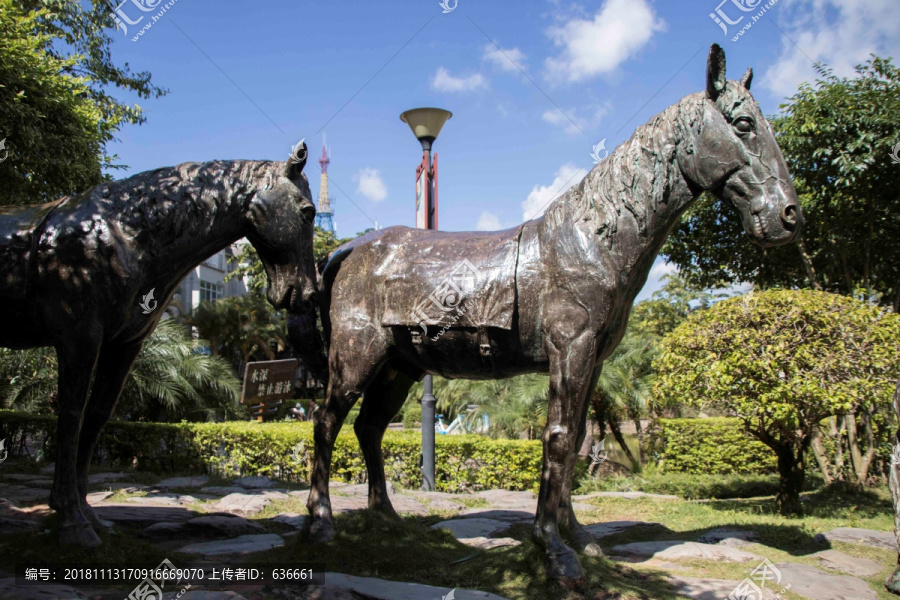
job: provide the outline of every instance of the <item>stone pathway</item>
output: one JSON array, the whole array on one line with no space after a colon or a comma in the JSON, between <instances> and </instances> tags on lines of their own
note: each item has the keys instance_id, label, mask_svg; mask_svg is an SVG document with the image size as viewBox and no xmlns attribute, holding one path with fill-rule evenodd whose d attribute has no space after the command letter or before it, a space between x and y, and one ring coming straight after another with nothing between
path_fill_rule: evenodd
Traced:
<instances>
[{"instance_id":1,"label":"stone pathway","mask_svg":"<svg viewBox=\"0 0 900 600\"><path fill-rule=\"evenodd\" d=\"M99 517L119 527L128 528L165 551L177 551L195 556L197 560L228 561L284 546L286 539L299 534L309 520L304 510L260 518L275 503L297 498L304 504L309 490L287 490L268 477L242 477L224 485L210 485L209 476L168 477L153 484L134 484L125 473L97 473L90 477L95 490L87 496ZM587 531L604 546L611 559L629 562L633 568L659 570L680 596L700 600L720 600L729 596L741 582L722 579L680 576L679 571L698 568L696 561L743 563L748 573L766 556L759 532L732 527L713 528L693 540L653 540L652 535L675 537L662 523L629 520L586 524ZM511 528L533 522L537 499L531 491L488 490L465 494L397 490L390 484L387 489L393 505L400 514L425 515L440 511L446 518L431 527L447 531L461 543L483 552L522 544L508 535ZM814 600L867 600L877 598L874 588L862 578L877 578L894 566L827 548L810 555L816 566L790 562L778 563L782 581L795 595ZM46 504L53 469L46 467L39 473L2 473L0 484L0 535L27 533L43 528L44 518L51 514ZM292 587L282 597L287 600L396 600L445 597L450 589L329 573L324 586L308 590ZM853 543L894 552L897 544L891 532L842 527L816 536L821 543ZM83 593L63 586L16 586L10 579L0 579L0 598L12 600L85 599ZM367 508L368 485L332 483L332 504L335 514ZM576 511L595 514L601 508L589 501L605 498L664 502L678 499L672 496L631 492L601 492L572 497ZM177 600L245 600L254 594L203 590L195 587ZM470 590L455 590L457 600L504 600L498 596ZM617 543L606 538L638 530L643 542ZM178 592L168 592L162 600L173 600ZM774 599L774 592L765 589L763 598ZM274 598L286 588L271 587ZM109 502L117 490L129 497L115 496L116 502Z\"/></svg>"}]
</instances>

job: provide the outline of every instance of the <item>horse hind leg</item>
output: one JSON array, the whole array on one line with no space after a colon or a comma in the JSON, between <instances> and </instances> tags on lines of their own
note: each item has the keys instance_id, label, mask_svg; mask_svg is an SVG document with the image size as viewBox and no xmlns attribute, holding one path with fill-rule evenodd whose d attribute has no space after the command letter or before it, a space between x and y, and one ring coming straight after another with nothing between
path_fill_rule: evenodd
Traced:
<instances>
[{"instance_id":1,"label":"horse hind leg","mask_svg":"<svg viewBox=\"0 0 900 600\"><path fill-rule=\"evenodd\" d=\"M412 378L390 367L384 367L365 392L359 416L354 424L354 429L364 456L367 470L369 487L368 507L396 517L397 515L391 503L387 490L382 449L382 440L388 425L400 410L414 382Z\"/></svg>"},{"instance_id":2,"label":"horse hind leg","mask_svg":"<svg viewBox=\"0 0 900 600\"><path fill-rule=\"evenodd\" d=\"M72 545L85 548L97 547L101 541L80 509L76 461L80 428L91 379L98 361L99 347L99 336L90 333L70 337L78 343L57 345L58 365L59 412L57 426L57 453L54 480L48 505L60 514L59 535L59 545Z\"/></svg>"},{"instance_id":3,"label":"horse hind leg","mask_svg":"<svg viewBox=\"0 0 900 600\"><path fill-rule=\"evenodd\" d=\"M86 500L90 462L98 439L102 429L112 415L128 374L141 348L141 342L124 346L116 344L104 344L101 348L96 370L93 388L87 403L79 439L76 463L77 482L81 511L97 532L105 525L96 515Z\"/></svg>"},{"instance_id":4,"label":"horse hind leg","mask_svg":"<svg viewBox=\"0 0 900 600\"><path fill-rule=\"evenodd\" d=\"M329 379L324 405L318 410L314 430L315 456L311 479L311 488L306 507L310 513L309 528L309 541L313 543L323 543L333 540L335 533L329 490L329 484L333 449L338 434L349 411L377 370L377 365L382 362L370 348L357 337L355 341L358 348L368 347L369 351L364 354L352 351L352 346L333 344L329 362Z\"/></svg>"}]
</instances>

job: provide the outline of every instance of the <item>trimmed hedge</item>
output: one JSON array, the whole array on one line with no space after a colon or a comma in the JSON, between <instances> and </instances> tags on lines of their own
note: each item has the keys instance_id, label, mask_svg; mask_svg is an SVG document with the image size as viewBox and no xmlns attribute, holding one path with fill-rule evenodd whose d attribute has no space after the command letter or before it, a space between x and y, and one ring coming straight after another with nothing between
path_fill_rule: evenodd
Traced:
<instances>
[{"instance_id":1,"label":"trimmed hedge","mask_svg":"<svg viewBox=\"0 0 900 600\"><path fill-rule=\"evenodd\" d=\"M265 475L285 480L308 481L312 464L313 444L312 424L307 422L254 423L249 422L162 424L109 421L99 441L95 460L119 467L158 472L206 472L226 477ZM514 440L496 440L480 436L438 436L436 443L436 485L438 490L455 492L470 489L538 490L542 450L540 441ZM16 453L26 439L35 450L33 458L53 460L55 438L55 417L0 410L0 439L7 439L11 453ZM420 483L420 433L411 431L386 431L383 442L386 478L405 487L416 488ZM366 482L365 464L352 428L345 425L336 442L332 463L332 478L357 483Z\"/></svg>"},{"instance_id":2,"label":"trimmed hedge","mask_svg":"<svg viewBox=\"0 0 900 600\"><path fill-rule=\"evenodd\" d=\"M777 472L776 456L771 449L745 432L741 420L737 418L706 418L702 419L660 419L653 433L652 448L661 458L665 472L705 474L753 474Z\"/></svg>"}]
</instances>

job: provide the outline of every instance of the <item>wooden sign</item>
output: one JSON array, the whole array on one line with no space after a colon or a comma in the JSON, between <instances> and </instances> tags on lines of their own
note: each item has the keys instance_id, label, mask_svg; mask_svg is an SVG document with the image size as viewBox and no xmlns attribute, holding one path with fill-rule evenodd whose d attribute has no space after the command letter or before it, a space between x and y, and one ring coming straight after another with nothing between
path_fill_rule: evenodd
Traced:
<instances>
[{"instance_id":1,"label":"wooden sign","mask_svg":"<svg viewBox=\"0 0 900 600\"><path fill-rule=\"evenodd\" d=\"M247 363L244 376L241 403L246 404L266 403L293 398L294 393L293 383L299 363L297 359L288 359L284 360L253 362Z\"/></svg>"}]
</instances>

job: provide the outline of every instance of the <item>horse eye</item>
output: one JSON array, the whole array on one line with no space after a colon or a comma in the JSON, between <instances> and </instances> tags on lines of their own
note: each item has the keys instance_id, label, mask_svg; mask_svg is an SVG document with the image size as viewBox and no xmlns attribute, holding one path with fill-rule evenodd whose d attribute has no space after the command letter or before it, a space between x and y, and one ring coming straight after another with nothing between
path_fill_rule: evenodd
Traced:
<instances>
[{"instance_id":1,"label":"horse eye","mask_svg":"<svg viewBox=\"0 0 900 600\"><path fill-rule=\"evenodd\" d=\"M738 132L744 134L749 133L753 131L754 125L752 120L746 117L740 117L734 121L733 125Z\"/></svg>"}]
</instances>

